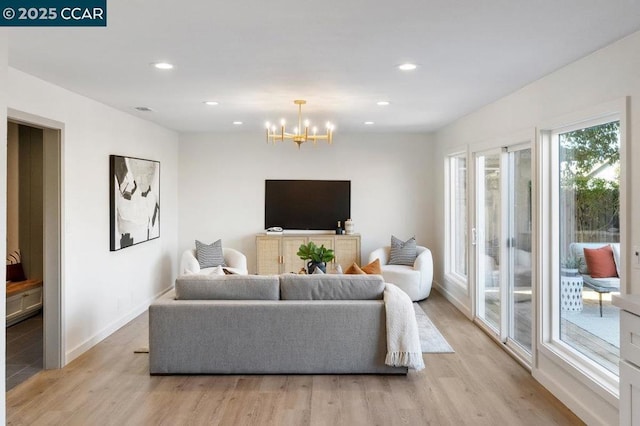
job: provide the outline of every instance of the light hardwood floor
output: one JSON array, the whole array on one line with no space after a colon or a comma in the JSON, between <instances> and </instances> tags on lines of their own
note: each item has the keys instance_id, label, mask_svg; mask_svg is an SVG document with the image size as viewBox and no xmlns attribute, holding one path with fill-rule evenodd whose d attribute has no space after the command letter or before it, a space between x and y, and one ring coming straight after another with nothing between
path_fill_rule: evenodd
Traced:
<instances>
[{"instance_id":1,"label":"light hardwood floor","mask_svg":"<svg viewBox=\"0 0 640 426\"><path fill-rule=\"evenodd\" d=\"M7 393L7 425L65 424L92 425L332 425L553 425L583 424L577 417L539 384L521 367L437 292L433 292L431 297L420 304L454 349L456 354L425 354L426 369L403 376L326 375L250 376L148 376L148 354L133 354L134 349L147 346L148 316L142 315L61 370L43 371Z\"/></svg>"}]
</instances>

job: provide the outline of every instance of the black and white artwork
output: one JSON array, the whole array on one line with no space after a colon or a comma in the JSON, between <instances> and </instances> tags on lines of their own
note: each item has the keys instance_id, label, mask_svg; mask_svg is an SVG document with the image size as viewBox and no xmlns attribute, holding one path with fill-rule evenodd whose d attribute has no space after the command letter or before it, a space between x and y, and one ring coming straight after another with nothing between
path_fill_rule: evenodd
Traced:
<instances>
[{"instance_id":1,"label":"black and white artwork","mask_svg":"<svg viewBox=\"0 0 640 426\"><path fill-rule=\"evenodd\" d=\"M110 155L110 250L114 251L160 237L160 162L116 155Z\"/></svg>"}]
</instances>

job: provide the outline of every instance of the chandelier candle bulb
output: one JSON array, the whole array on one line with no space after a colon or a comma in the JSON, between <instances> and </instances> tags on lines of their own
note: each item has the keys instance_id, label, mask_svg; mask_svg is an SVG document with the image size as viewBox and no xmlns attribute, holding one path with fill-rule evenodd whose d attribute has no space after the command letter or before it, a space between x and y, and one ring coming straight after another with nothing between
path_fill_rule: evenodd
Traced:
<instances>
[{"instance_id":1,"label":"chandelier candle bulb","mask_svg":"<svg viewBox=\"0 0 640 426\"><path fill-rule=\"evenodd\" d=\"M317 134L317 127L313 126L312 130L313 134L311 136L309 131L310 123L309 119L302 120L302 105L306 104L306 100L294 100L294 104L298 106L298 126L293 129L293 133L287 133L285 126L285 119L281 120L280 132L277 135L275 125L272 129L268 129L270 124L267 121L267 143L270 139L275 143L276 140L284 141L285 139L292 140L300 149L300 145L311 140L315 146L317 140L324 140L331 144L332 142L334 127L330 122L327 122L327 129L325 134Z\"/></svg>"}]
</instances>

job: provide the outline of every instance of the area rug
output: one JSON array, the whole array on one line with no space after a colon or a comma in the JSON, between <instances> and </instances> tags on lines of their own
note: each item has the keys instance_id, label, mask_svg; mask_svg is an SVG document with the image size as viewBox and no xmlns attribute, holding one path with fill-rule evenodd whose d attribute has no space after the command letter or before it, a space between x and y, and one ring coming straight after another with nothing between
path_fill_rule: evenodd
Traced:
<instances>
[{"instance_id":1,"label":"area rug","mask_svg":"<svg viewBox=\"0 0 640 426\"><path fill-rule=\"evenodd\" d=\"M612 306L610 302L606 301L603 304L603 316L600 318L599 306L598 301L584 300L583 305L583 310L579 312L562 312L562 318L567 320L616 347L619 347L620 343L619 314L619 308Z\"/></svg>"},{"instance_id":2,"label":"area rug","mask_svg":"<svg viewBox=\"0 0 640 426\"><path fill-rule=\"evenodd\" d=\"M454 351L449 344L423 310L417 303L413 303L414 308L418 325L421 347L423 353L454 353Z\"/></svg>"}]
</instances>

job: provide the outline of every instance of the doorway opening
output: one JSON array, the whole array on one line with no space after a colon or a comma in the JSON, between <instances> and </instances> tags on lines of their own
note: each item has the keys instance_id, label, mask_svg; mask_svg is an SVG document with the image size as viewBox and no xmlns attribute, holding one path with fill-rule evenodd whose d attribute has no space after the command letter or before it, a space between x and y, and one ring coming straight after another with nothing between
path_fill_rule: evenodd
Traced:
<instances>
[{"instance_id":1,"label":"doorway opening","mask_svg":"<svg viewBox=\"0 0 640 426\"><path fill-rule=\"evenodd\" d=\"M6 305L7 309L6 324L6 387L7 391L43 369L60 368L64 365L62 323L62 302L61 173L62 125L27 114L9 110L7 142L7 251L7 273L11 269L20 273L7 278Z\"/></svg>"}]
</instances>

